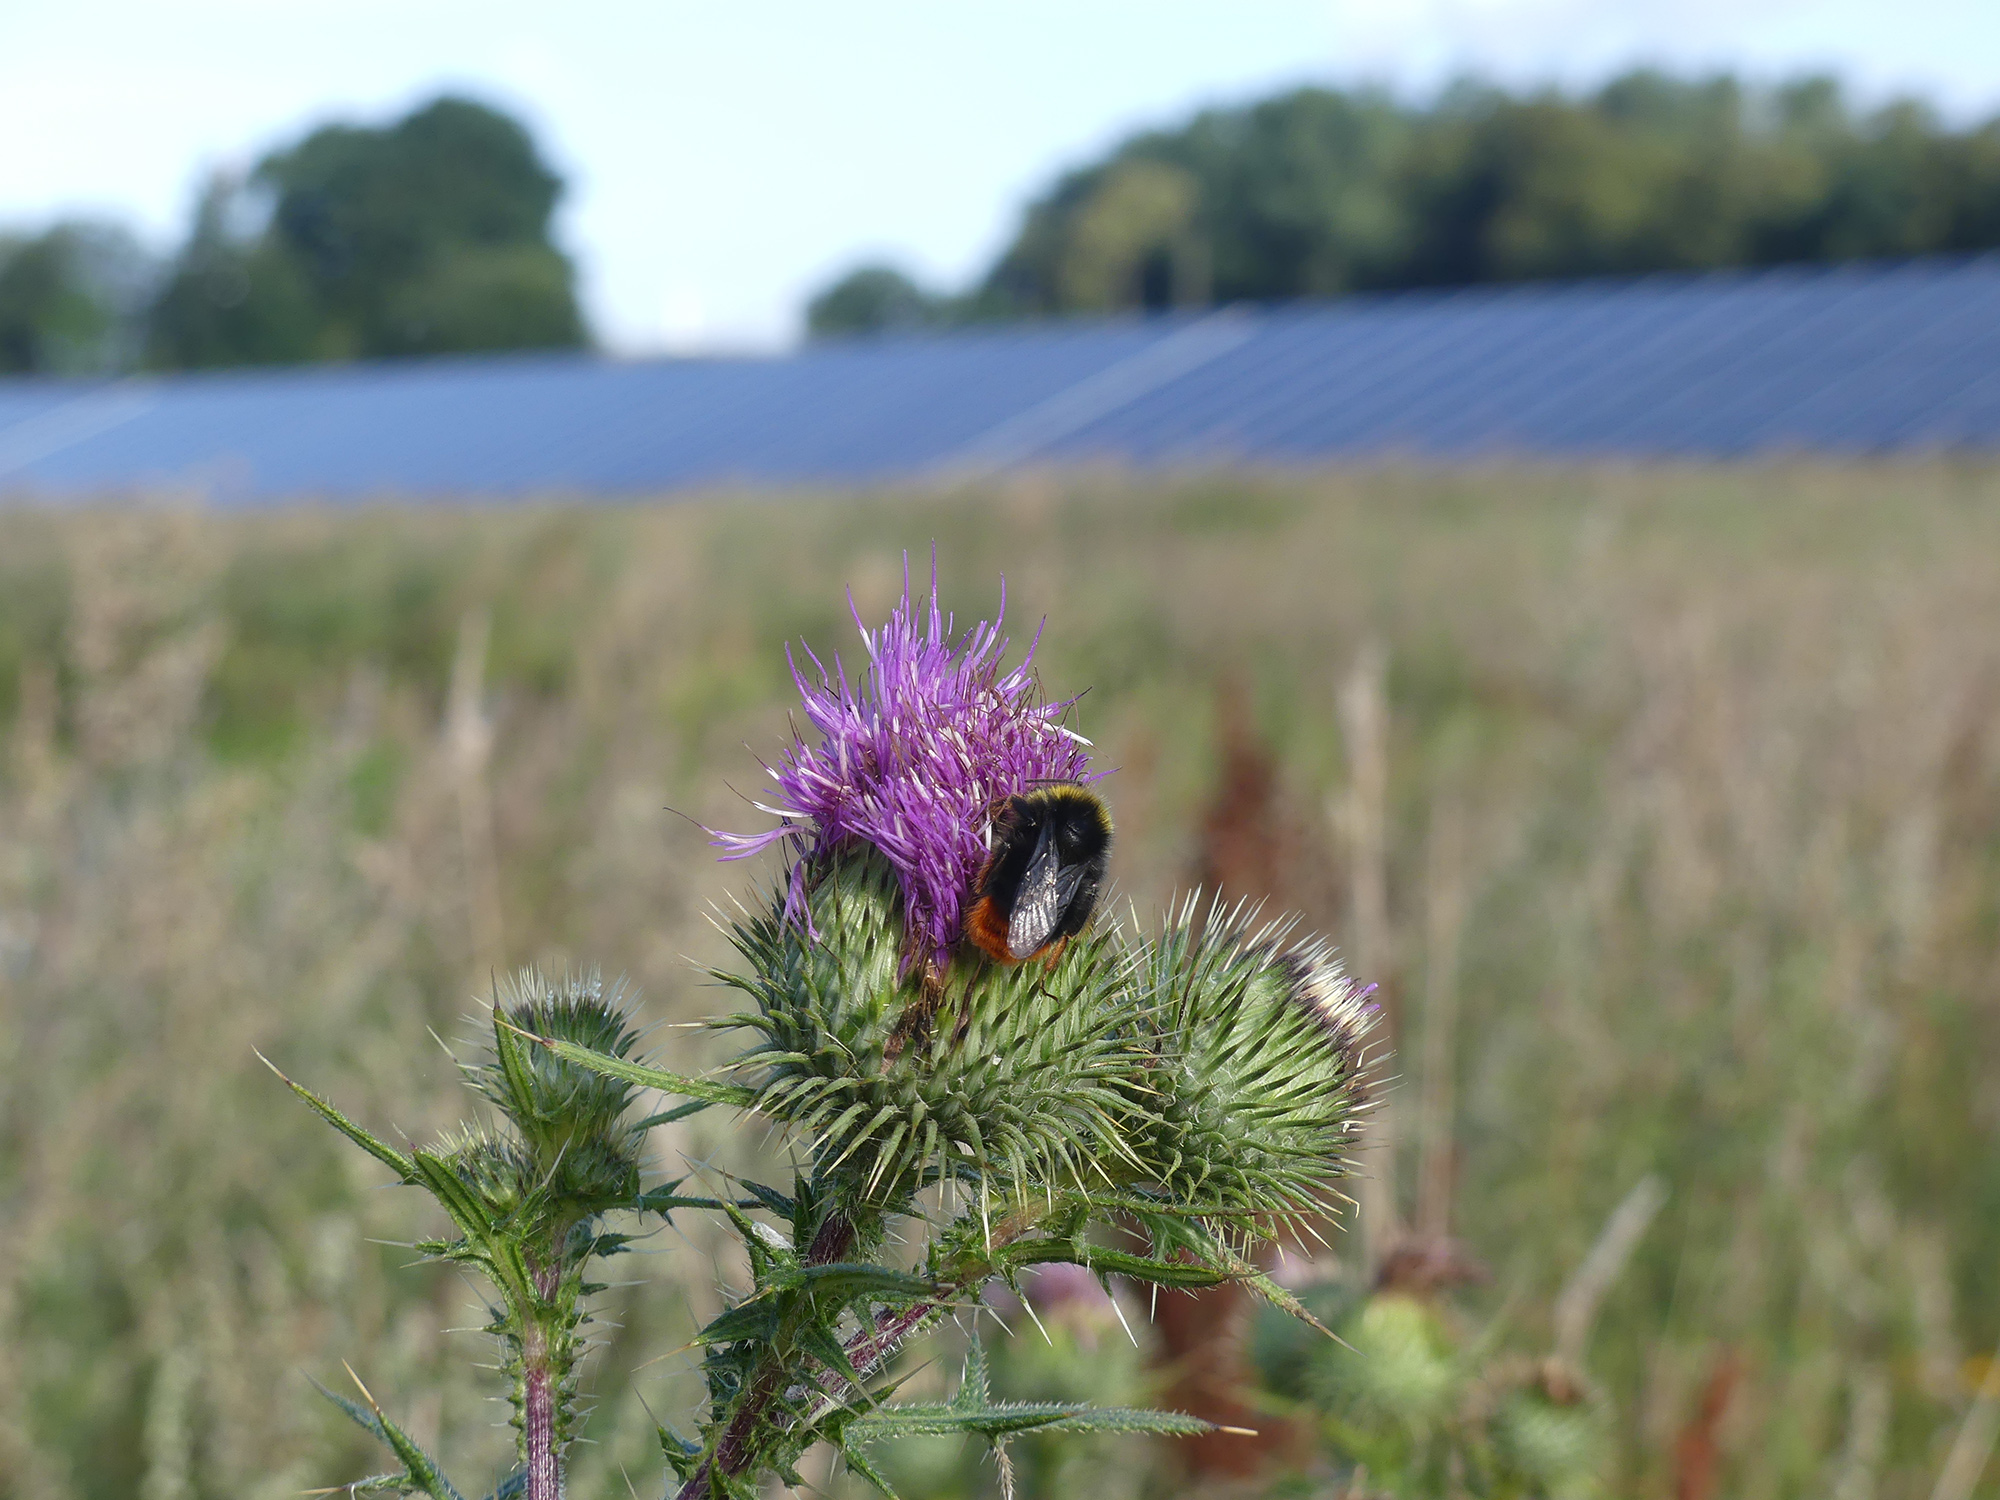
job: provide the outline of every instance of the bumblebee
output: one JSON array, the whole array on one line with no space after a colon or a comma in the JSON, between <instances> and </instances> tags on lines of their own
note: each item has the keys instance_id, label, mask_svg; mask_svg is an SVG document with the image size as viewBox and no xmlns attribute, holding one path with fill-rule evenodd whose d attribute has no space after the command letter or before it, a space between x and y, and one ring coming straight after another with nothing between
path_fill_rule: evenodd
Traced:
<instances>
[{"instance_id":1,"label":"bumblebee","mask_svg":"<svg viewBox=\"0 0 2000 1500\"><path fill-rule=\"evenodd\" d=\"M1042 954L1053 961L1069 937L1083 930L1094 912L1108 865L1113 822L1103 801L1084 785L1064 782L1045 785L1008 798L994 809L989 854L975 885L975 896L963 923L966 938L996 962L1012 965Z\"/></svg>"}]
</instances>

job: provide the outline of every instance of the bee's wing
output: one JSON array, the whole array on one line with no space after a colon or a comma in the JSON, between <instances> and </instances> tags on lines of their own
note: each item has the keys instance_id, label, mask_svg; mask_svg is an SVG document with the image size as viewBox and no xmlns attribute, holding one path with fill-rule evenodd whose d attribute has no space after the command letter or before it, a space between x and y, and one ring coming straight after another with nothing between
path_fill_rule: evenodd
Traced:
<instances>
[{"instance_id":1,"label":"bee's wing","mask_svg":"<svg viewBox=\"0 0 2000 1500\"><path fill-rule=\"evenodd\" d=\"M1059 858L1051 827L1045 823L1041 828L1027 868L1017 890L1008 923L1008 950L1015 960L1025 959L1047 944L1056 931L1065 903Z\"/></svg>"}]
</instances>

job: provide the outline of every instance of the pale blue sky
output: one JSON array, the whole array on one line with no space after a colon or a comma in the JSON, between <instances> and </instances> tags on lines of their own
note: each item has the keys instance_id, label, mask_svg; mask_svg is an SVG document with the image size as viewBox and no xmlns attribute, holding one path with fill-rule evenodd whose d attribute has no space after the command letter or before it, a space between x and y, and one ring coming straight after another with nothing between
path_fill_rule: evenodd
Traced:
<instances>
[{"instance_id":1,"label":"pale blue sky","mask_svg":"<svg viewBox=\"0 0 2000 1500\"><path fill-rule=\"evenodd\" d=\"M447 86L522 113L572 184L559 234L579 260L592 319L611 348L772 347L793 338L803 297L859 256L888 256L941 283L962 282L1005 241L1027 196L1062 166L1086 159L1129 129L1300 81L1377 81L1419 90L1463 69L1510 81L1589 82L1633 62L1736 68L1767 77L1833 67L1869 96L1918 89L1961 118L2000 111L2000 0L1128 0L1011 0L1005 4L768 0L763 5L489 0L0 0L0 226L78 210L122 216L163 249L178 236L201 178L327 118L381 119Z\"/></svg>"}]
</instances>

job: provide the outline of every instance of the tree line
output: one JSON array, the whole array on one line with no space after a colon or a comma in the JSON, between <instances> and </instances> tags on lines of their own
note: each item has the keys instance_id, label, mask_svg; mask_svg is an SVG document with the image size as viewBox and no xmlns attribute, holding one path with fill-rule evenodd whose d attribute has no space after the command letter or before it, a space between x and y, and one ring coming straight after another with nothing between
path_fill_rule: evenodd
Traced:
<instances>
[{"instance_id":1,"label":"tree line","mask_svg":"<svg viewBox=\"0 0 2000 1500\"><path fill-rule=\"evenodd\" d=\"M984 274L958 292L927 287L891 264L857 267L809 301L806 326L816 336L1051 316L1575 276L1843 260L2000 248L2000 118L1956 129L1915 100L1862 111L1827 77L1764 88L1727 76L1687 80L1639 70L1583 95L1460 84L1418 103L1370 89L1304 88L1131 137L1097 161L1063 174L1027 207L1016 235ZM212 178L179 250L158 262L118 225L79 221L0 238L0 372L98 373L139 368L194 368L588 344L571 262L549 237L563 184L520 122L468 99L442 97L383 127L330 124L268 154L244 175Z\"/></svg>"},{"instance_id":2,"label":"tree line","mask_svg":"<svg viewBox=\"0 0 2000 1500\"><path fill-rule=\"evenodd\" d=\"M1983 250L2000 246L2000 118L1955 130L1917 100L1862 111L1827 77L1763 88L1729 76L1681 80L1650 70L1632 72L1584 95L1460 84L1417 104L1378 90L1305 88L1241 107L1205 110L1181 126L1134 135L1098 161L1064 174L1027 208L1017 234L984 275L959 293L925 287L894 265L863 265L810 301L807 326L816 336L1062 314L1188 307L1366 291Z\"/></svg>"},{"instance_id":3,"label":"tree line","mask_svg":"<svg viewBox=\"0 0 2000 1500\"><path fill-rule=\"evenodd\" d=\"M143 368L197 368L504 349L575 347L588 342L569 259L550 241L550 220L564 186L518 121L474 101L444 96L383 127L331 124L265 156L246 175L214 177L203 194L183 246L163 264L152 259L129 232L112 223L62 222L34 234L0 235L0 371L88 374Z\"/></svg>"}]
</instances>

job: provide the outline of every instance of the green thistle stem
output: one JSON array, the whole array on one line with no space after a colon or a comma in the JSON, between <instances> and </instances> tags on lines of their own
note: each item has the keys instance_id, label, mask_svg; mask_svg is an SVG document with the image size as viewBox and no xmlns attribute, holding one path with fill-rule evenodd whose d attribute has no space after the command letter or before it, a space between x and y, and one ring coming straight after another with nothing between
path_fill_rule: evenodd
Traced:
<instances>
[{"instance_id":1,"label":"green thistle stem","mask_svg":"<svg viewBox=\"0 0 2000 1500\"><path fill-rule=\"evenodd\" d=\"M699 1500L709 1494L712 1473L735 1477L752 1468L774 1403L795 1378L791 1363L774 1352L766 1354L738 1402L731 1419L711 1454L679 1491L679 1500ZM859 1237L855 1224L846 1216L835 1212L824 1219L808 1249L804 1262L809 1265L837 1264L849 1256Z\"/></svg>"},{"instance_id":2,"label":"green thistle stem","mask_svg":"<svg viewBox=\"0 0 2000 1500\"><path fill-rule=\"evenodd\" d=\"M557 1432L559 1392L567 1373L563 1368L562 1348L567 1342L554 1327L561 1315L551 1306L560 1287L561 1273L559 1265L536 1267L533 1276L539 1306L522 1317L520 1414L522 1421L528 1500L563 1500L564 1482Z\"/></svg>"},{"instance_id":3,"label":"green thistle stem","mask_svg":"<svg viewBox=\"0 0 2000 1500\"><path fill-rule=\"evenodd\" d=\"M543 1361L544 1341L538 1332L531 1332L524 1347L527 1364L524 1376L523 1416L527 1454L527 1489L529 1500L561 1500L563 1485L560 1461L554 1445L554 1376Z\"/></svg>"},{"instance_id":4,"label":"green thistle stem","mask_svg":"<svg viewBox=\"0 0 2000 1500\"><path fill-rule=\"evenodd\" d=\"M753 1471L777 1398L798 1380L797 1366L770 1353L764 1359L711 1454L678 1491L676 1500L704 1500L711 1495L712 1475L736 1477ZM844 1341L843 1350L852 1368L865 1378L877 1372L906 1340L922 1330L946 1308L993 1273L984 1265L940 1287L936 1298L885 1314ZM807 1264L834 1264L850 1256L860 1235L850 1219L834 1213L823 1222L807 1253ZM1028 1216L1011 1216L995 1226L991 1243L996 1249L1026 1235L1036 1226ZM840 1376L831 1376L831 1385L810 1419L815 1422L838 1408L845 1398L833 1389L848 1383Z\"/></svg>"},{"instance_id":5,"label":"green thistle stem","mask_svg":"<svg viewBox=\"0 0 2000 1500\"><path fill-rule=\"evenodd\" d=\"M906 1340L920 1332L976 1282L969 1280L953 1284L942 1290L938 1298L897 1311L882 1313L871 1328L865 1328L850 1337L843 1347L850 1364L864 1379L876 1373ZM836 1376L810 1419L817 1422L841 1407L848 1398L837 1389L848 1382Z\"/></svg>"}]
</instances>

